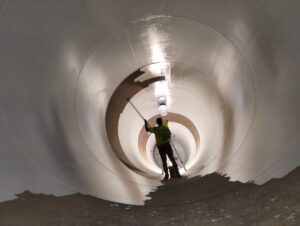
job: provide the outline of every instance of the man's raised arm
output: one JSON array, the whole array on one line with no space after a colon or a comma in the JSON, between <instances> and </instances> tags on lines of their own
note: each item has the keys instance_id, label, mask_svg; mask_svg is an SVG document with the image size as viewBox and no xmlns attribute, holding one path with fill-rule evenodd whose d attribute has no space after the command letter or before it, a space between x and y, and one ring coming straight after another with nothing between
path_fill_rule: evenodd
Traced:
<instances>
[{"instance_id":1,"label":"man's raised arm","mask_svg":"<svg viewBox=\"0 0 300 226\"><path fill-rule=\"evenodd\" d=\"M150 132L150 128L148 123L146 119L144 119L144 125L145 123L144 127L145 125L145 130L148 132Z\"/></svg>"}]
</instances>

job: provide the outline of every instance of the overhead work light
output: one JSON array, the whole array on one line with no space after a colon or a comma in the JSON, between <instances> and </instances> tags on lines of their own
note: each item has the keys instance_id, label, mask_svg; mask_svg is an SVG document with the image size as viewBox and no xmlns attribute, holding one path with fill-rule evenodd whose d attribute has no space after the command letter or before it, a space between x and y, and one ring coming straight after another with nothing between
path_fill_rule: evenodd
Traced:
<instances>
[{"instance_id":1,"label":"overhead work light","mask_svg":"<svg viewBox=\"0 0 300 226\"><path fill-rule=\"evenodd\" d=\"M169 63L161 63L156 66L160 65L160 74L165 77L165 80L163 81L156 82L154 88L154 92L157 104L158 104L158 109L161 115L162 116L166 116L168 112L168 107L167 107L170 102L169 93L169 89L171 80L170 65Z\"/></svg>"}]
</instances>

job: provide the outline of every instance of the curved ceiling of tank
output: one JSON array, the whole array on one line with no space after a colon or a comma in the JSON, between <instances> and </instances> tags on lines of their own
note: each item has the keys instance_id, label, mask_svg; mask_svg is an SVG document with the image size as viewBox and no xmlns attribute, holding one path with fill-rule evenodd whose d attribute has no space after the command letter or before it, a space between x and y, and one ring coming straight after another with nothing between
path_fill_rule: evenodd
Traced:
<instances>
[{"instance_id":1,"label":"curved ceiling of tank","mask_svg":"<svg viewBox=\"0 0 300 226\"><path fill-rule=\"evenodd\" d=\"M166 106L170 117L174 114L188 119L192 127L184 125L184 121L177 120L178 126L174 125L175 136L184 153L191 158L186 176L204 175L216 171L227 174L231 179L245 182L251 180L261 184L272 178L284 175L299 165L299 112L299 36L299 4L292 0L283 2L263 1L173 1L79 1L63 2L59 1L37 2L9 1L1 0L0 5L0 72L1 76L0 91L0 113L1 169L0 176L8 182L1 189L0 200L10 199L15 194L24 190L59 195L80 192L113 201L134 204L143 204L148 194L161 184L159 173L146 166L139 152L139 140L143 122L125 99L129 97L145 118L152 119L159 114L155 84L163 78L154 71L167 64L170 75ZM184 152L192 142L195 142L195 151ZM202 141L197 144L197 140L193 134L195 129ZM146 141L141 146L153 146L150 140Z\"/></svg>"}]
</instances>

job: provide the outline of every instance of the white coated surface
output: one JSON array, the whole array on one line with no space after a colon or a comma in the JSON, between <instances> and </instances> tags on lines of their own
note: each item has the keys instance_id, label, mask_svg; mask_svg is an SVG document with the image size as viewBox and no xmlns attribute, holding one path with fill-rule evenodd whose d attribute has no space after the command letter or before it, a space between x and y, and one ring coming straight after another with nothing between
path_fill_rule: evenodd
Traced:
<instances>
[{"instance_id":1,"label":"white coated surface","mask_svg":"<svg viewBox=\"0 0 300 226\"><path fill-rule=\"evenodd\" d=\"M299 105L300 97L300 32L299 27L300 13L300 2L296 0L238 1L154 0L60 1L56 0L46 1L2 1L0 3L0 156L0 201L12 199L15 194L27 190L37 193L63 195L80 192L112 201L135 204L142 204L148 193L158 185L159 181L147 178L129 169L120 162L111 149L105 130L105 115L108 102L115 89L129 74L143 66L160 61L171 63L171 85L170 91L171 101L168 111L184 115L194 123L201 137L200 154L191 165L190 174L195 175L217 171L228 174L232 180L248 181L253 180L260 184L274 177L281 177L299 165L300 159L300 109ZM138 95L132 98L147 119L157 114L158 106L151 99L139 98L144 95ZM131 127L140 129L143 123L133 112L124 124L132 135ZM134 144L138 137L129 135L128 140Z\"/></svg>"}]
</instances>

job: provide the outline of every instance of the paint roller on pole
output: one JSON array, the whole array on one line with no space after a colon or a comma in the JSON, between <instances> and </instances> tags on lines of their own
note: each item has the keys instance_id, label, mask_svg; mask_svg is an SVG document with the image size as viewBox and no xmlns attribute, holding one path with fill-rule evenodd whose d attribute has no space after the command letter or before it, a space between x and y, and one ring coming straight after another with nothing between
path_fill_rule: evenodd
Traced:
<instances>
[{"instance_id":1,"label":"paint roller on pole","mask_svg":"<svg viewBox=\"0 0 300 226\"><path fill-rule=\"evenodd\" d=\"M148 123L146 124L150 126L148 122L142 115L132 102L131 102L129 98L126 98L128 102L133 108L142 119L146 122ZM180 161L180 162L182 165L185 171L187 171L187 170L184 165L178 152L177 151L177 150L174 145L171 139L171 142L170 142L173 147L173 148L175 151Z\"/></svg>"},{"instance_id":2,"label":"paint roller on pole","mask_svg":"<svg viewBox=\"0 0 300 226\"><path fill-rule=\"evenodd\" d=\"M133 108L142 119L147 122L148 125L150 126L146 119L145 119L139 111L135 106L130 100L129 98L126 98L127 100Z\"/></svg>"}]
</instances>

